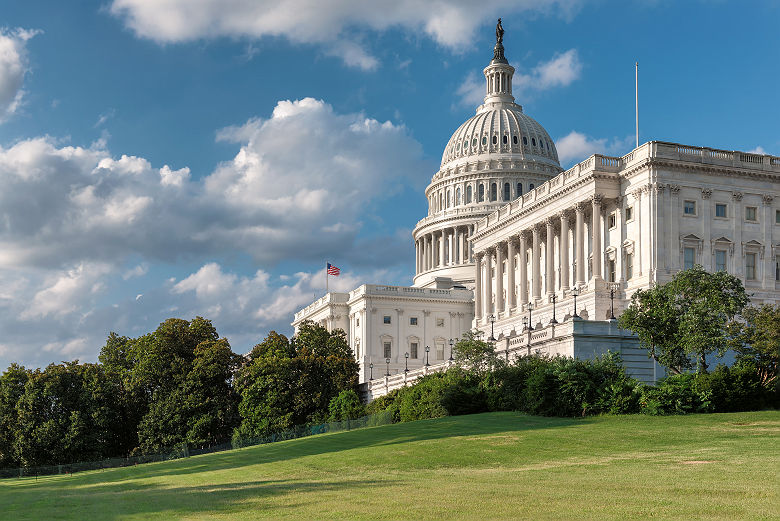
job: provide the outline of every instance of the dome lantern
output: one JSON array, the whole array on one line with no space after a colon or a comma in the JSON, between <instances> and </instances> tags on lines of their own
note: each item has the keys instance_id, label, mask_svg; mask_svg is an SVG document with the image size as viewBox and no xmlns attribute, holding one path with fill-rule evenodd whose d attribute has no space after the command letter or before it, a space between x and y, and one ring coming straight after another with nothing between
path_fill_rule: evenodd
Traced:
<instances>
[{"instance_id":1,"label":"dome lantern","mask_svg":"<svg viewBox=\"0 0 780 521\"><path fill-rule=\"evenodd\" d=\"M512 92L512 79L515 69L509 64L504 55L504 48L502 43L504 31L499 17L496 29L496 44L494 48L494 57L488 66L483 70L486 80L486 95L484 99L484 105L497 102L514 103L514 98Z\"/></svg>"}]
</instances>

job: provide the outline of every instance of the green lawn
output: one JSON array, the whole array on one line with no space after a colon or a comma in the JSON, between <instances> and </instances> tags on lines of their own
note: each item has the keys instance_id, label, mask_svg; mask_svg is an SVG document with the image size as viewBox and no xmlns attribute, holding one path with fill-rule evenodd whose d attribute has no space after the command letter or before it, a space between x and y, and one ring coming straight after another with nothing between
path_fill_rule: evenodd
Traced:
<instances>
[{"instance_id":1,"label":"green lawn","mask_svg":"<svg viewBox=\"0 0 780 521\"><path fill-rule=\"evenodd\" d=\"M539 418L513 413L497 413L445 418L319 436L157 464L60 476L0 481L0 520L97 519L460 519L780 519L780 412L769 412L658 417L625 416L576 419Z\"/></svg>"}]
</instances>

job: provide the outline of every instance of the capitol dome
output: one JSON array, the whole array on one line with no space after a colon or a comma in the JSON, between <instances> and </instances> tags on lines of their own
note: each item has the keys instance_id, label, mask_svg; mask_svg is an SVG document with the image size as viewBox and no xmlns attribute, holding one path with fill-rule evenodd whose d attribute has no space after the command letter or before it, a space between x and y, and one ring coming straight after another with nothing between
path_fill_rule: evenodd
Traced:
<instances>
[{"instance_id":1,"label":"capitol dome","mask_svg":"<svg viewBox=\"0 0 780 521\"><path fill-rule=\"evenodd\" d=\"M545 129L536 121L524 113L521 106L511 102L507 102L481 106L475 115L462 124L453 134L444 150L441 164L442 168L458 163L484 159L493 159L504 158L542 163L560 168L557 151L554 143Z\"/></svg>"},{"instance_id":2,"label":"capitol dome","mask_svg":"<svg viewBox=\"0 0 780 521\"><path fill-rule=\"evenodd\" d=\"M476 222L505 205L533 191L547 180L562 172L555 144L545 129L536 121L524 113L512 94L512 78L515 70L504 57L503 30L499 22L493 58L484 70L486 93L483 104L476 108L476 114L459 126L446 145L439 170L433 176L425 191L429 214L418 222L413 232L416 249L416 273L413 284L419 287L474 287L474 273L473 252L470 242Z\"/></svg>"}]
</instances>

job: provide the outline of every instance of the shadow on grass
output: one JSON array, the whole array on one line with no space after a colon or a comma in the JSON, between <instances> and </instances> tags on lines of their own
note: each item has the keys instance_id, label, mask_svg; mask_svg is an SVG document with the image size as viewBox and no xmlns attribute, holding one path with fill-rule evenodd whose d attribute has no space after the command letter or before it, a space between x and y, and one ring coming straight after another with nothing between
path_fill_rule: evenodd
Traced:
<instances>
[{"instance_id":1,"label":"shadow on grass","mask_svg":"<svg viewBox=\"0 0 780 521\"><path fill-rule=\"evenodd\" d=\"M508 431L524 431L563 428L593 422L591 418L549 418L523 415L519 413L486 413L473 415L449 417L396 424L314 436L272 444L250 447L239 450L201 456L168 462L163 465L155 464L134 467L132 472L122 479L134 479L164 475L186 474L235 468L361 448L375 447L461 436L487 435Z\"/></svg>"},{"instance_id":2,"label":"shadow on grass","mask_svg":"<svg viewBox=\"0 0 780 521\"><path fill-rule=\"evenodd\" d=\"M283 480L256 481L198 486L171 487L134 483L132 487L119 486L115 483L100 484L84 488L64 489L53 484L20 490L3 509L12 519L50 519L52 514L56 512L56 519L116 519L134 516L143 519L154 517L168 519L195 514L214 512L225 514L251 511L262 513L266 508L278 513L305 505L307 493L336 492L364 489L389 485L392 481L355 480L346 478L342 480L314 482ZM289 500L281 505L274 503L272 507L267 500L281 496L288 496ZM41 497L49 498L53 504L49 505Z\"/></svg>"}]
</instances>

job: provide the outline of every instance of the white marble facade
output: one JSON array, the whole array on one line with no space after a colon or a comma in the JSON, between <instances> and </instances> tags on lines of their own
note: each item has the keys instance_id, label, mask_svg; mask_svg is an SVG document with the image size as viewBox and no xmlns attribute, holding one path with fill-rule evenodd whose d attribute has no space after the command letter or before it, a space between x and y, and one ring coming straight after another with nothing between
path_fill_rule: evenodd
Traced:
<instances>
[{"instance_id":1,"label":"white marble facade","mask_svg":"<svg viewBox=\"0 0 780 521\"><path fill-rule=\"evenodd\" d=\"M509 358L537 352L590 358L611 349L622 353L631 374L650 382L659 374L632 338L608 319L624 310L635 290L668 281L677 272L696 263L709 270L726 270L742 279L754 303L780 303L780 157L651 141L620 157L594 155L564 172L549 134L514 102L511 87L514 70L501 55L485 68L486 97L474 116L456 130L445 148L440 168L425 191L429 214L418 222L412 234L416 250L414 286L404 287L364 285L348 293L330 293L295 314L294 327L307 319L345 330L361 367L361 379L376 378L386 375L388 347L391 375L405 370L405 352L418 354L409 358L409 369L423 366L424 347L429 345L431 365L449 357L449 340L458 338L467 330L495 331L496 348ZM573 318L576 291L578 316Z\"/></svg>"}]
</instances>

